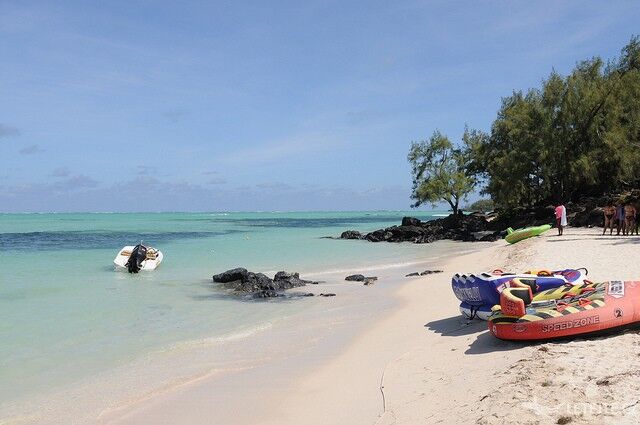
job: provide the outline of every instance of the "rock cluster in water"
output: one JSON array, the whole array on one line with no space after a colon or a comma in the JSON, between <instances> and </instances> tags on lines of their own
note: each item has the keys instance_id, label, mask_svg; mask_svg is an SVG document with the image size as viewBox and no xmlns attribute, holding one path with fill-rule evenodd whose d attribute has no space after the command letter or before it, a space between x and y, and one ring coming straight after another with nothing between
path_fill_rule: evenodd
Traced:
<instances>
[{"instance_id":1,"label":"rock cluster in water","mask_svg":"<svg viewBox=\"0 0 640 425\"><path fill-rule=\"evenodd\" d=\"M251 295L257 298L268 298L280 296L285 290L311 284L318 283L308 280L300 279L299 273L290 273L283 271L276 273L273 280L264 274L251 272L244 268L235 268L213 276L213 282L220 283L227 289L237 294Z\"/></svg>"},{"instance_id":2,"label":"rock cluster in water","mask_svg":"<svg viewBox=\"0 0 640 425\"><path fill-rule=\"evenodd\" d=\"M364 234L354 230L347 230L341 234L340 239L360 239L372 242L401 242L428 243L445 239L461 241L495 241L501 237L501 231L495 230L485 216L476 214L464 215L460 214L456 215L451 214L447 217L424 222L416 218L410 217L404 217L400 226L393 226Z\"/></svg>"},{"instance_id":3,"label":"rock cluster in water","mask_svg":"<svg viewBox=\"0 0 640 425\"><path fill-rule=\"evenodd\" d=\"M368 277L361 274L353 274L355 275L350 275L346 277L345 276L345 281L348 281L363 282L363 284L367 286L373 284L378 278L375 276L370 276Z\"/></svg>"}]
</instances>

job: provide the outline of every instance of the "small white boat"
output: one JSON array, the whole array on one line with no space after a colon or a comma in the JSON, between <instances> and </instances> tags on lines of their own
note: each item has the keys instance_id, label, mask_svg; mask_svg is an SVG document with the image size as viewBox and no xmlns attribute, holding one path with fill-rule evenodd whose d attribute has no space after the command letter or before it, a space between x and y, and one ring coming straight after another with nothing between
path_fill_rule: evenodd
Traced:
<instances>
[{"instance_id":1,"label":"small white boat","mask_svg":"<svg viewBox=\"0 0 640 425\"><path fill-rule=\"evenodd\" d=\"M141 270L144 271L149 271L154 270L159 266L163 259L163 255L162 252L154 248L145 246L141 244L134 246L126 246L122 248L114 259L114 263L117 270L126 270L130 273L136 273Z\"/></svg>"}]
</instances>

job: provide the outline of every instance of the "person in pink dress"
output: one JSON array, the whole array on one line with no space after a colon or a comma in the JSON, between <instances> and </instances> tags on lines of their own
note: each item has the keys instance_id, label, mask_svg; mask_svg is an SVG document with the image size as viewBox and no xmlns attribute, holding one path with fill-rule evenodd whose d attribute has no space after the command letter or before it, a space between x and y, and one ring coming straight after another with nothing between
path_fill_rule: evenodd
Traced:
<instances>
[{"instance_id":1,"label":"person in pink dress","mask_svg":"<svg viewBox=\"0 0 640 425\"><path fill-rule=\"evenodd\" d=\"M564 235L563 234L563 228L567 225L566 210L565 206L562 203L555 208L555 212L556 222L558 230L558 236Z\"/></svg>"}]
</instances>

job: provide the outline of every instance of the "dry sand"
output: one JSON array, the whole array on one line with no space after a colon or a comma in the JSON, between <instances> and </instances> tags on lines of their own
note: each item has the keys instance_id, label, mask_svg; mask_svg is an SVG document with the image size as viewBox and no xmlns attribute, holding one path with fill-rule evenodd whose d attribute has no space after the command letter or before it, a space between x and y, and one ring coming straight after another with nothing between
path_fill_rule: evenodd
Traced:
<instances>
[{"instance_id":1,"label":"dry sand","mask_svg":"<svg viewBox=\"0 0 640 425\"><path fill-rule=\"evenodd\" d=\"M306 351L307 364L293 376L284 372L282 365L222 379L213 377L195 382L136 405L104 421L108 423L172 423L195 424L205 423L270 424L478 424L617 423L638 423L640 416L640 359L639 355L640 337L632 332L612 337L543 344L521 344L497 340L486 330L486 322L465 320L458 313L458 303L450 288L450 275L455 272L475 272L497 268L506 269L589 267L591 280L630 279L640 276L637 264L640 252L639 238L601 237L598 230L567 229L563 237L553 236L553 230L546 235L510 246L501 241L485 245L482 250L450 260L444 267L444 273L406 280L395 293L400 302L366 325L353 340L332 351L315 348ZM215 421L217 412L224 408L238 414L223 421ZM254 396L247 399L239 396L250 388ZM221 393L235 396L221 398Z\"/></svg>"},{"instance_id":2,"label":"dry sand","mask_svg":"<svg viewBox=\"0 0 640 425\"><path fill-rule=\"evenodd\" d=\"M478 406L478 424L536 424L559 423L584 424L640 424L640 336L636 330L621 334L605 337L581 339L535 345L522 352L522 359L496 370L495 377L504 384L492 388ZM549 236L535 240L518 261L519 265L530 264L549 268L586 266L589 270L589 278L594 281L617 280L640 280L640 237L600 236L601 229L591 229L568 229L563 237Z\"/></svg>"}]
</instances>

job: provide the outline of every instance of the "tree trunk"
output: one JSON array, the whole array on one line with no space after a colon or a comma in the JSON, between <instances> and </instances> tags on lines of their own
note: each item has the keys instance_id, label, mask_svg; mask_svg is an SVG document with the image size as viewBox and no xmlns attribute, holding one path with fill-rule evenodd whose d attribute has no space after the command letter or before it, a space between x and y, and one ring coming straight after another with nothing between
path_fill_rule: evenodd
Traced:
<instances>
[{"instance_id":1,"label":"tree trunk","mask_svg":"<svg viewBox=\"0 0 640 425\"><path fill-rule=\"evenodd\" d=\"M445 201L449 204L453 214L456 215L457 215L458 209L458 201L455 202L455 203L450 199L444 198Z\"/></svg>"}]
</instances>

